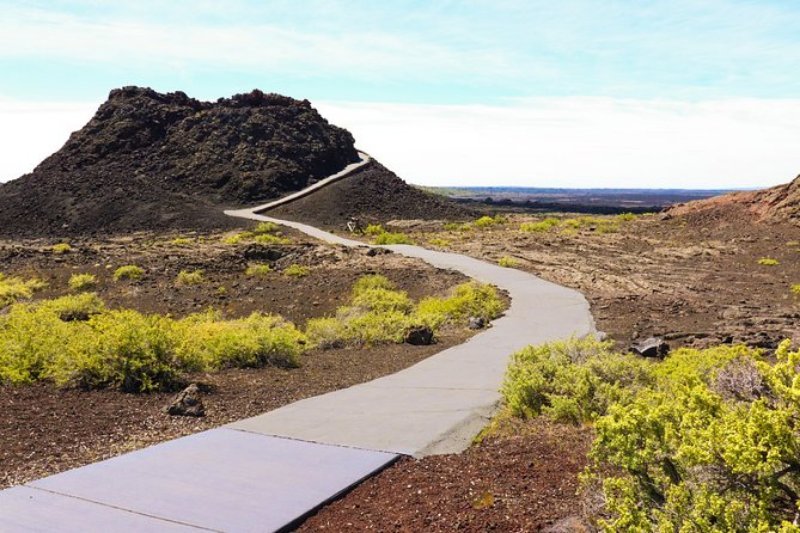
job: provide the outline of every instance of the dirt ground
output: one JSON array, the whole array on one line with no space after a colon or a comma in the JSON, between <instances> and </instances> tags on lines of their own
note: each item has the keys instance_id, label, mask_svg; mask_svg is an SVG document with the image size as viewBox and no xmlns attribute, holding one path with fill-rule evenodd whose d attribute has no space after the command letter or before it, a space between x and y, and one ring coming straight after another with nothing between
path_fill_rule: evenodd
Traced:
<instances>
[{"instance_id":1,"label":"dirt ground","mask_svg":"<svg viewBox=\"0 0 800 533\"><path fill-rule=\"evenodd\" d=\"M110 307L125 307L180 316L212 306L233 318L257 311L277 313L301 325L309 318L327 315L346 302L354 282L363 274L382 273L415 299L444 292L467 279L459 273L437 270L423 263L390 253L372 256L363 251L323 245L288 232L291 245L224 245L219 234L183 235L192 240L190 244L174 244L175 236L140 234L117 239L72 241L72 252L54 255L47 240L0 244L0 271L8 275L38 276L50 285L35 298L49 298L69 293L67 282L73 272L90 272L99 276L97 291ZM5 487L156 443L268 411L297 400L350 386L401 370L441 350L464 341L472 332L464 328L453 328L439 334L437 344L430 346L393 345L359 349L315 350L304 355L299 368L230 369L214 374L190 375L188 381L200 383L207 415L200 419L168 416L162 409L172 401L174 393L128 394L113 390L90 391L58 389L47 383L24 386L0 386L0 488ZM207 281L199 286L177 287L174 280L181 269L204 269ZM134 264L146 269L142 280L114 282L112 274L116 266ZM249 278L243 273L248 263L253 261L270 264L274 269L264 278ZM308 277L289 277L280 271L294 262L311 267Z\"/></svg>"},{"instance_id":2,"label":"dirt ground","mask_svg":"<svg viewBox=\"0 0 800 533\"><path fill-rule=\"evenodd\" d=\"M678 218L663 220L657 215L639 217L631 221L621 221L613 217L594 217L618 222L618 232L604 233L592 225L574 232L558 228L542 233L519 231L520 223L541 220L542 216L512 215L506 224L469 231L410 231L415 241L437 248L450 250L495 262L504 257L511 258L515 266L557 283L580 290L589 299L598 327L625 349L634 341L653 336L663 336L675 348L683 346L701 347L721 343L742 343L770 349L783 339L797 337L800 332L800 299L791 292L791 286L800 282L800 228L787 223L752 224L734 219L718 220L713 224L694 225ZM764 258L776 259L779 264L772 266L758 264ZM578 215L553 215L562 219L573 218Z\"/></svg>"},{"instance_id":3,"label":"dirt ground","mask_svg":"<svg viewBox=\"0 0 800 533\"><path fill-rule=\"evenodd\" d=\"M341 500L335 502L307 520L298 530L307 532L316 531L348 532L365 531L476 531L531 532L544 530L565 517L580 514L582 502L578 494L578 475L586 466L586 456L592 437L592 430L551 423L541 418L508 429L486 439L461 454L432 456L419 460L404 458L377 476L366 481Z\"/></svg>"}]
</instances>

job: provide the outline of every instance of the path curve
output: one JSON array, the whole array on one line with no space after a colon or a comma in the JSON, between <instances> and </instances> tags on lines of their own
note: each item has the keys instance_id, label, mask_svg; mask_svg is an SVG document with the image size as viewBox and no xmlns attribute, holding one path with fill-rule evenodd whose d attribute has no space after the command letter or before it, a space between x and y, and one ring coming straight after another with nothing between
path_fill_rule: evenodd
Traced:
<instances>
[{"instance_id":1,"label":"path curve","mask_svg":"<svg viewBox=\"0 0 800 533\"><path fill-rule=\"evenodd\" d=\"M457 254L428 250L417 246L397 245L383 247L438 267L457 270L470 277L508 291L513 301L504 316L492 322L491 328L398 373L338 391L303 400L250 419L167 442L5 490L0 492L0 532L168 531L285 531L321 506L402 456L463 451L493 414L501 399L499 391L510 354L527 345L594 333L595 329L587 301L581 294L522 272ZM228 215L259 221L270 221L294 228L326 242L352 247L369 246L304 224L272 218L260 213L301 197L344 178L368 162L369 156L360 152L361 161L291 196L250 209L226 211Z\"/></svg>"}]
</instances>

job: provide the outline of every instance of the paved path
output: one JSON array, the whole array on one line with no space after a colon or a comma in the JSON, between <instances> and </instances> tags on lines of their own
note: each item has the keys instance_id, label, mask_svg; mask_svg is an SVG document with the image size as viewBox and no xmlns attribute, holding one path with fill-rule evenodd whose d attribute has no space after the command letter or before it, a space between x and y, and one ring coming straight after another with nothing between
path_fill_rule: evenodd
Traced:
<instances>
[{"instance_id":1,"label":"paved path","mask_svg":"<svg viewBox=\"0 0 800 533\"><path fill-rule=\"evenodd\" d=\"M504 268L468 257L405 245L385 247L441 268L450 268L508 291L513 301L509 310L486 331L398 373L377 380L305 400L227 426L175 440L0 492L0 531L269 531L287 528L313 510L405 454L415 456L462 451L493 414L500 400L499 389L510 354L526 345L592 333L595 326L583 295L517 270ZM306 225L271 218L258 213L286 202L278 201L251 209L226 212L232 216L287 225L327 242L350 246L366 245ZM362 161L312 186L315 190L343 178L370 158L362 153ZM302 190L292 200L310 193Z\"/></svg>"}]
</instances>

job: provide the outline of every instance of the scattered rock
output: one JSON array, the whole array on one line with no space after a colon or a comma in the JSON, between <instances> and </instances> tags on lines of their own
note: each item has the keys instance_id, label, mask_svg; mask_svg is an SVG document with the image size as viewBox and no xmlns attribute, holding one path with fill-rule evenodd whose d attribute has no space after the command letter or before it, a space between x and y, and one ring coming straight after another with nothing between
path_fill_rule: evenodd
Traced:
<instances>
[{"instance_id":1,"label":"scattered rock","mask_svg":"<svg viewBox=\"0 0 800 533\"><path fill-rule=\"evenodd\" d=\"M468 325L469 329L474 330L483 329L486 325L486 320L482 317L470 317L468 320Z\"/></svg>"},{"instance_id":2,"label":"scattered rock","mask_svg":"<svg viewBox=\"0 0 800 533\"><path fill-rule=\"evenodd\" d=\"M431 328L427 326L413 326L406 331L405 342L412 345L429 345L434 343L434 334Z\"/></svg>"},{"instance_id":3,"label":"scattered rock","mask_svg":"<svg viewBox=\"0 0 800 533\"><path fill-rule=\"evenodd\" d=\"M670 347L668 343L663 340L663 338L652 337L632 346L631 350L635 353L643 357L654 357L663 358L669 353Z\"/></svg>"},{"instance_id":4,"label":"scattered rock","mask_svg":"<svg viewBox=\"0 0 800 533\"><path fill-rule=\"evenodd\" d=\"M179 416L202 417L206 415L199 388L196 384L192 384L178 394L172 404L165 408L166 413L172 416Z\"/></svg>"}]
</instances>

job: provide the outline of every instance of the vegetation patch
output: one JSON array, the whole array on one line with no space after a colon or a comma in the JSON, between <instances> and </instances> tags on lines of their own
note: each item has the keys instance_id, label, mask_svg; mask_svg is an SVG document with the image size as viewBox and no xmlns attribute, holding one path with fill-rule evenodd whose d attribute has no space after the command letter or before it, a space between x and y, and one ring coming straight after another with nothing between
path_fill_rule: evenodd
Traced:
<instances>
[{"instance_id":1,"label":"vegetation patch","mask_svg":"<svg viewBox=\"0 0 800 533\"><path fill-rule=\"evenodd\" d=\"M592 464L583 476L584 492L601 491L604 504L595 517L598 526L607 531L792 531L800 500L800 463L800 407L798 389L800 382L800 351L791 352L789 341L782 344L773 358L767 358L758 350L728 345L702 350L680 349L661 363L611 351L611 344L588 339L529 347L514 355L502 390L511 413L523 417L545 415L572 423L593 423L597 434L591 452Z\"/></svg>"},{"instance_id":2,"label":"vegetation patch","mask_svg":"<svg viewBox=\"0 0 800 533\"><path fill-rule=\"evenodd\" d=\"M502 256L498 261L498 265L502 267L511 268L516 267L520 264L518 260L510 256Z\"/></svg>"},{"instance_id":3,"label":"vegetation patch","mask_svg":"<svg viewBox=\"0 0 800 533\"><path fill-rule=\"evenodd\" d=\"M205 282L204 270L200 269L194 270L181 270L178 275L176 279L176 284L180 286L187 286L198 285Z\"/></svg>"},{"instance_id":4,"label":"vegetation patch","mask_svg":"<svg viewBox=\"0 0 800 533\"><path fill-rule=\"evenodd\" d=\"M384 343L402 343L410 329L425 326L435 333L444 325L460 320L465 322L467 317L479 316L489 320L498 317L504 307L493 287L476 283L469 283L457 286L449 297L429 297L415 304L404 291L398 291L389 279L379 275L369 275L359 279L354 286L349 303L339 308L334 316L309 320L306 331L311 343L320 348L373 345Z\"/></svg>"},{"instance_id":5,"label":"vegetation patch","mask_svg":"<svg viewBox=\"0 0 800 533\"><path fill-rule=\"evenodd\" d=\"M473 222L474 227L482 229L490 228L505 223L506 219L500 215L497 215L493 217L489 216L483 216Z\"/></svg>"},{"instance_id":6,"label":"vegetation patch","mask_svg":"<svg viewBox=\"0 0 800 533\"><path fill-rule=\"evenodd\" d=\"M171 240L169 244L180 247L188 247L194 244L195 240L190 238L182 237L178 237Z\"/></svg>"},{"instance_id":7,"label":"vegetation patch","mask_svg":"<svg viewBox=\"0 0 800 533\"><path fill-rule=\"evenodd\" d=\"M142 278L144 274L144 270L142 268L135 265L125 265L116 269L113 275L113 279L116 281L127 280L138 280Z\"/></svg>"},{"instance_id":8,"label":"vegetation patch","mask_svg":"<svg viewBox=\"0 0 800 533\"><path fill-rule=\"evenodd\" d=\"M777 259L764 257L765 258L762 258L758 259L758 264L764 266L776 266L780 264L780 263Z\"/></svg>"},{"instance_id":9,"label":"vegetation patch","mask_svg":"<svg viewBox=\"0 0 800 533\"><path fill-rule=\"evenodd\" d=\"M31 298L34 293L46 287L47 284L43 281L35 278L26 280L15 276L8 277L0 272L0 309L5 307L20 300Z\"/></svg>"},{"instance_id":10,"label":"vegetation patch","mask_svg":"<svg viewBox=\"0 0 800 533\"><path fill-rule=\"evenodd\" d=\"M59 243L51 246L51 251L55 254L64 254L69 253L72 249L71 245L67 243Z\"/></svg>"},{"instance_id":11,"label":"vegetation patch","mask_svg":"<svg viewBox=\"0 0 800 533\"><path fill-rule=\"evenodd\" d=\"M68 281L69 288L74 291L84 291L92 289L97 286L97 279L95 275L87 273L82 273L78 274L73 274Z\"/></svg>"},{"instance_id":12,"label":"vegetation patch","mask_svg":"<svg viewBox=\"0 0 800 533\"><path fill-rule=\"evenodd\" d=\"M398 233L388 232L384 231L384 232L377 235L374 240L374 244L379 245L409 244L413 244L412 239L407 235L403 233Z\"/></svg>"},{"instance_id":13,"label":"vegetation patch","mask_svg":"<svg viewBox=\"0 0 800 533\"><path fill-rule=\"evenodd\" d=\"M264 277L268 275L272 270L271 265L260 263L253 263L248 266L245 272L247 276L252 277Z\"/></svg>"},{"instance_id":14,"label":"vegetation patch","mask_svg":"<svg viewBox=\"0 0 800 533\"><path fill-rule=\"evenodd\" d=\"M14 304L0 319L0 382L19 384L48 379L58 385L88 388L114 387L130 392L171 389L181 381L181 375L188 371L212 371L228 367L254 367L268 365L296 366L305 348L305 336L292 325L275 316L256 314L237 320L224 320L215 312L192 315L179 321L160 315L145 315L133 310L107 310L96 295L85 294L30 304Z\"/></svg>"},{"instance_id":15,"label":"vegetation patch","mask_svg":"<svg viewBox=\"0 0 800 533\"><path fill-rule=\"evenodd\" d=\"M520 231L527 232L539 233L548 231L553 228L558 226L560 223L559 219L550 217L540 221L530 222L525 222L520 225Z\"/></svg>"},{"instance_id":16,"label":"vegetation patch","mask_svg":"<svg viewBox=\"0 0 800 533\"><path fill-rule=\"evenodd\" d=\"M296 264L291 264L283 270L283 274L287 276L294 277L304 277L310 274L311 269L307 266Z\"/></svg>"},{"instance_id":17,"label":"vegetation patch","mask_svg":"<svg viewBox=\"0 0 800 533\"><path fill-rule=\"evenodd\" d=\"M223 244L234 245L251 242L268 245L284 245L292 243L291 239L282 236L280 232L280 226L274 222L264 221L259 223L250 231L245 231L226 236L222 240Z\"/></svg>"}]
</instances>

